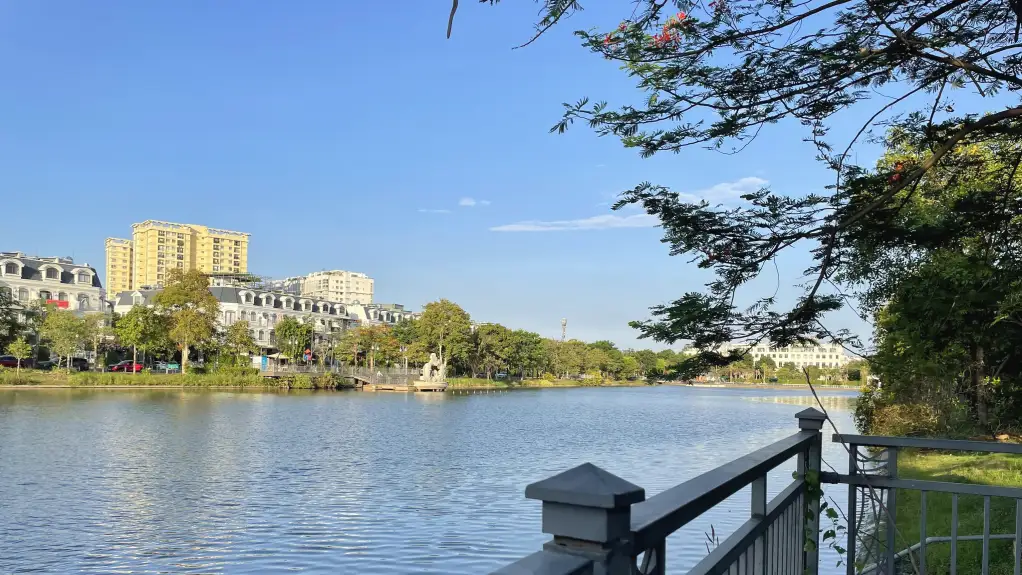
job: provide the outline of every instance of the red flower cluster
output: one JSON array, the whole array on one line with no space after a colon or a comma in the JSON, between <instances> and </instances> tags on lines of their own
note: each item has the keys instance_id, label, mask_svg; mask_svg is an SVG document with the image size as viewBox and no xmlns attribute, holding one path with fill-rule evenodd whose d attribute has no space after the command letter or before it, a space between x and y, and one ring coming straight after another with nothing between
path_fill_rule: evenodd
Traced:
<instances>
[{"instance_id":1,"label":"red flower cluster","mask_svg":"<svg viewBox=\"0 0 1022 575\"><path fill-rule=\"evenodd\" d=\"M895 165L895 172L889 178L889 183L895 184L901 180L904 169L904 162L897 162Z\"/></svg>"},{"instance_id":2,"label":"red flower cluster","mask_svg":"<svg viewBox=\"0 0 1022 575\"><path fill-rule=\"evenodd\" d=\"M653 38L656 45L661 46L680 40L680 34L679 29L684 25L687 14L683 11L668 19L664 25L661 34L654 35Z\"/></svg>"}]
</instances>

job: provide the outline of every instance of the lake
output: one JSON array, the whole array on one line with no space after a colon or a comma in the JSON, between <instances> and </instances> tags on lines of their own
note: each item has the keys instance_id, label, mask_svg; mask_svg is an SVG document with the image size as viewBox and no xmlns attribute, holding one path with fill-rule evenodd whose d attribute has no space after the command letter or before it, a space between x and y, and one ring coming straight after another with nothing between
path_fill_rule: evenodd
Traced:
<instances>
[{"instance_id":1,"label":"lake","mask_svg":"<svg viewBox=\"0 0 1022 575\"><path fill-rule=\"evenodd\" d=\"M539 549L549 537L540 532L540 503L524 499L525 485L589 461L645 488L647 497L798 430L793 414L813 404L807 391L652 387L552 389L481 393L401 394L347 392L269 393L161 390L0 390L0 573L357 573L362 574L485 573ZM682 574L706 554L704 533L712 527L722 538L748 517L748 492L740 494L668 539L667 571ZM850 410L852 392L824 392L824 402L842 433L854 433ZM847 455L825 429L824 458L841 472L846 469ZM789 483L793 462L768 480L771 495ZM821 572L834 565L824 549Z\"/></svg>"}]
</instances>

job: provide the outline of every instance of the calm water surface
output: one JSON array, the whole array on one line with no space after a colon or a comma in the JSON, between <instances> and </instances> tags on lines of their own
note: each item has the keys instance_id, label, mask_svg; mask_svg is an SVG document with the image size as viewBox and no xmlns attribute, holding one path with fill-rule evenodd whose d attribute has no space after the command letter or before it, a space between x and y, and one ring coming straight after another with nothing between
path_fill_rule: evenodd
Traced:
<instances>
[{"instance_id":1,"label":"calm water surface","mask_svg":"<svg viewBox=\"0 0 1022 575\"><path fill-rule=\"evenodd\" d=\"M0 390L0 573L387 573L485 573L540 548L547 537L540 532L540 504L523 499L526 484L589 461L645 488L648 496L796 431L795 413L809 405L811 398L799 391L740 390L660 387L544 390L458 395L342 393L240 393L163 390ZM704 531L727 534L748 517L748 493L741 493L668 540L668 571L681 574L706 554ZM826 394L825 403L842 432L853 432L848 394ZM848 456L827 441L824 457L841 471ZM789 482L793 463L771 476L772 494Z\"/></svg>"}]
</instances>

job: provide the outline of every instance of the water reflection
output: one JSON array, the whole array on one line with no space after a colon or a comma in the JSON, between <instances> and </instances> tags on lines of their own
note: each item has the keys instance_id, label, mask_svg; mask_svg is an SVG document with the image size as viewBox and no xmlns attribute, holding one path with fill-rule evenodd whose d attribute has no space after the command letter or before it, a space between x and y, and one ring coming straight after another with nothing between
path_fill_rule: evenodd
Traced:
<instances>
[{"instance_id":1,"label":"water reflection","mask_svg":"<svg viewBox=\"0 0 1022 575\"><path fill-rule=\"evenodd\" d=\"M313 573L484 573L540 547L546 538L539 530L539 505L523 498L524 485L588 460L644 487L649 496L796 430L794 414L809 404L810 398L785 391L664 388L552 389L473 394L414 394L197 392L173 390L4 390L0 396L0 573L34 569L50 572L207 572L260 573L295 570ZM723 537L747 518L748 494L737 494L730 503L693 523L669 541L670 572L682 573L705 554L701 534L712 526ZM842 431L851 431L848 403L851 393L822 395ZM779 470L768 481L771 494L790 481L790 468ZM829 442L824 455L832 464L843 460Z\"/></svg>"}]
</instances>

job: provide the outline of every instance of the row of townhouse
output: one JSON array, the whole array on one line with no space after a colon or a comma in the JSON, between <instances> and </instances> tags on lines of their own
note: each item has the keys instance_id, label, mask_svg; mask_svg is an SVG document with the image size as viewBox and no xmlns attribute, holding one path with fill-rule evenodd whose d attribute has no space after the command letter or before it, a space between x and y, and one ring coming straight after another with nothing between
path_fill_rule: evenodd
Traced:
<instances>
[{"instance_id":1,"label":"row of townhouse","mask_svg":"<svg viewBox=\"0 0 1022 575\"><path fill-rule=\"evenodd\" d=\"M275 325L285 317L292 317L300 321L312 323L316 343L327 340L331 335L340 334L361 324L395 324L407 318L415 318L418 314L404 310L403 306L395 304L347 304L320 298L310 298L283 292L261 290L235 286L215 286L208 288L220 304L220 324L227 327L238 321L248 321L252 338L263 352L274 349ZM121 314L127 313L135 305L152 305L160 289L146 289L118 293L114 301L114 312Z\"/></svg>"}]
</instances>

